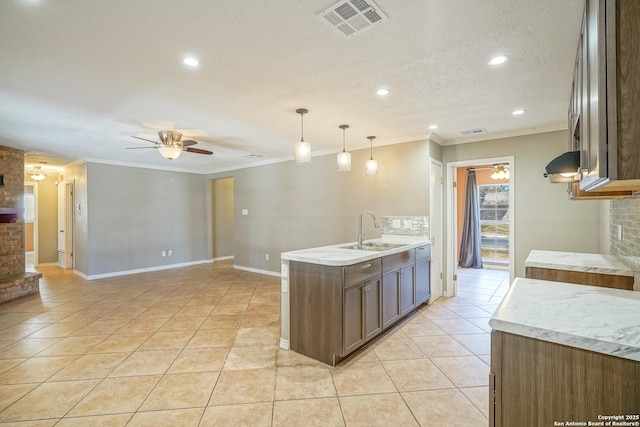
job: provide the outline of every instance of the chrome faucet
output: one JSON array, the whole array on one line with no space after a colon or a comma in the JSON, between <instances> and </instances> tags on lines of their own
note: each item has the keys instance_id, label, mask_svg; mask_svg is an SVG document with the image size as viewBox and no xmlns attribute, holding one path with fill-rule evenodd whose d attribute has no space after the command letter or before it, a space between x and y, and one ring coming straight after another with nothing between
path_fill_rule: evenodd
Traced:
<instances>
[{"instance_id":1,"label":"chrome faucet","mask_svg":"<svg viewBox=\"0 0 640 427\"><path fill-rule=\"evenodd\" d=\"M359 215L359 227L358 242L358 246L362 246L363 244L363 234L362 229L363 217L365 214L369 214L372 217L374 224L375 229L379 228L379 224L373 212L369 211L365 211Z\"/></svg>"}]
</instances>

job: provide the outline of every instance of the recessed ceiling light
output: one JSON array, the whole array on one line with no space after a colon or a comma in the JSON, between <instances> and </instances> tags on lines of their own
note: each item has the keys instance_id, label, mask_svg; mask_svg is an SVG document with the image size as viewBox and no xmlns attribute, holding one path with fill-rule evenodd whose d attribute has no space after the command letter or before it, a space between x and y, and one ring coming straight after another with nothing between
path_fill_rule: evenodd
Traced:
<instances>
[{"instance_id":1,"label":"recessed ceiling light","mask_svg":"<svg viewBox=\"0 0 640 427\"><path fill-rule=\"evenodd\" d=\"M499 65L504 63L508 61L509 57L504 55L500 55L492 58L488 63L490 65Z\"/></svg>"},{"instance_id":2,"label":"recessed ceiling light","mask_svg":"<svg viewBox=\"0 0 640 427\"><path fill-rule=\"evenodd\" d=\"M389 89L385 88L381 88L376 91L377 95L381 96L385 96L389 94Z\"/></svg>"},{"instance_id":3,"label":"recessed ceiling light","mask_svg":"<svg viewBox=\"0 0 640 427\"><path fill-rule=\"evenodd\" d=\"M524 114L525 110L521 109L517 109L512 112L512 115L520 115Z\"/></svg>"},{"instance_id":4,"label":"recessed ceiling light","mask_svg":"<svg viewBox=\"0 0 640 427\"><path fill-rule=\"evenodd\" d=\"M429 129L434 130L438 128L438 125L434 124L433 124L429 126Z\"/></svg>"},{"instance_id":5,"label":"recessed ceiling light","mask_svg":"<svg viewBox=\"0 0 640 427\"><path fill-rule=\"evenodd\" d=\"M191 67L195 67L199 65L199 60L194 57L188 56L190 57L185 57L183 60L184 64Z\"/></svg>"},{"instance_id":6,"label":"recessed ceiling light","mask_svg":"<svg viewBox=\"0 0 640 427\"><path fill-rule=\"evenodd\" d=\"M242 157L249 158L259 158L263 156L256 154L249 154Z\"/></svg>"}]
</instances>

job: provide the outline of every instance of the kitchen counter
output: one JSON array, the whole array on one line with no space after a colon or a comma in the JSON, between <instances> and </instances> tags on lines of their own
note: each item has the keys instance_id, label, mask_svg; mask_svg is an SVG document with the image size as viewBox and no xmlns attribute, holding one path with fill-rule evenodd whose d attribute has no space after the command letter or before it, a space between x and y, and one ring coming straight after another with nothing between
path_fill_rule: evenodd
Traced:
<instances>
[{"instance_id":1,"label":"kitchen counter","mask_svg":"<svg viewBox=\"0 0 640 427\"><path fill-rule=\"evenodd\" d=\"M640 292L630 291L522 278L516 278L504 299L489 322L490 326L495 330L618 357L640 362Z\"/></svg>"},{"instance_id":2,"label":"kitchen counter","mask_svg":"<svg viewBox=\"0 0 640 427\"><path fill-rule=\"evenodd\" d=\"M281 260L294 261L330 266L346 266L397 253L413 248L425 245L430 243L427 237L403 236L399 236L383 235L381 238L368 240L365 242L382 242L394 244L402 244L403 246L382 251L346 249L342 248L345 246L355 245L357 242L344 243L328 246L285 252L281 254Z\"/></svg>"},{"instance_id":3,"label":"kitchen counter","mask_svg":"<svg viewBox=\"0 0 640 427\"><path fill-rule=\"evenodd\" d=\"M619 261L615 257L608 255L552 251L532 250L527 258L525 262L525 267L529 267L582 272L634 277L634 271Z\"/></svg>"}]
</instances>

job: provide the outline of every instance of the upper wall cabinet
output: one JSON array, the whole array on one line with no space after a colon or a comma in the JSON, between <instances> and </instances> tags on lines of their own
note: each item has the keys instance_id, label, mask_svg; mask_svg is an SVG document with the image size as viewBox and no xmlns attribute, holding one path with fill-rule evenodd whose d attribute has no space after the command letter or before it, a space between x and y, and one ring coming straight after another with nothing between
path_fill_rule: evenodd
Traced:
<instances>
[{"instance_id":1,"label":"upper wall cabinet","mask_svg":"<svg viewBox=\"0 0 640 427\"><path fill-rule=\"evenodd\" d=\"M580 189L589 192L597 189L598 192L640 189L640 0L586 0L583 24L575 67L572 94L569 109L570 149L581 151L580 178Z\"/></svg>"}]
</instances>

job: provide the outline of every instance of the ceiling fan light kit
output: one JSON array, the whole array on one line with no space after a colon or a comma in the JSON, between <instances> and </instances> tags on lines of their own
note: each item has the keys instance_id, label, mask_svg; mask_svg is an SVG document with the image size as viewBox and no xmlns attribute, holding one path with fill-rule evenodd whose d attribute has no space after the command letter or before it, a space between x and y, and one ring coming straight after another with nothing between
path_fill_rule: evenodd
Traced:
<instances>
[{"instance_id":1,"label":"ceiling fan light kit","mask_svg":"<svg viewBox=\"0 0 640 427\"><path fill-rule=\"evenodd\" d=\"M134 138L150 142L156 145L153 147L130 147L127 149L141 149L150 148L157 149L162 156L169 160L177 159L183 151L185 151L197 154L211 155L214 153L205 149L192 148L191 146L198 144L193 140L182 140L183 134L177 131L167 130L158 132L159 142L136 136L131 136Z\"/></svg>"}]
</instances>

